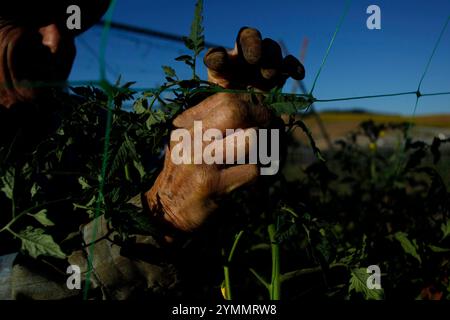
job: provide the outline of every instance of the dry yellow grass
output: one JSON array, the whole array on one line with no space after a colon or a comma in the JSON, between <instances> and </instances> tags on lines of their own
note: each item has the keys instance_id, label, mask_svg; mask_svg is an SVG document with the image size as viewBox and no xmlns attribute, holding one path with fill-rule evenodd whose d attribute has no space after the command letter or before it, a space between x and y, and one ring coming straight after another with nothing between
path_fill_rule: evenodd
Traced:
<instances>
[{"instance_id":1,"label":"dry yellow grass","mask_svg":"<svg viewBox=\"0 0 450 320\"><path fill-rule=\"evenodd\" d=\"M444 131L449 132L450 128L450 114L423 115L417 116L414 118L397 115L371 114L365 113L325 112L327 113L320 113L320 116L328 134L332 141L345 136L349 132L356 129L361 122L368 120L372 120L377 123L388 123L413 122L417 128L437 128L444 129ZM324 140L316 120L313 116L308 116L301 119L305 122L312 132L318 146L323 148L327 146ZM294 133L294 138L307 144L307 140L305 136L298 128Z\"/></svg>"},{"instance_id":2,"label":"dry yellow grass","mask_svg":"<svg viewBox=\"0 0 450 320\"><path fill-rule=\"evenodd\" d=\"M418 126L450 128L450 114L443 114L429 115L417 116L413 119L412 117L407 117L396 115L370 114L358 113L321 113L320 115L324 124L340 122L350 123L354 122L359 123L363 121L371 119L376 122L380 123L393 122L397 123L399 122L410 121L414 123ZM307 120L312 121L311 116Z\"/></svg>"}]
</instances>

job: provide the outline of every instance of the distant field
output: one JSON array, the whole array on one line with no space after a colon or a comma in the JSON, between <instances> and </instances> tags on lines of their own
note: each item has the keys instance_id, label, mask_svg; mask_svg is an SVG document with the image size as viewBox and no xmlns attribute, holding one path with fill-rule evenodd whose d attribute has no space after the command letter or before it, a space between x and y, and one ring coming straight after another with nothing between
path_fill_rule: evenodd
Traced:
<instances>
[{"instance_id":1,"label":"distant field","mask_svg":"<svg viewBox=\"0 0 450 320\"><path fill-rule=\"evenodd\" d=\"M429 141L435 136L439 136L450 137L450 114L440 114L417 116L413 119L412 117L406 117L398 115L390 115L363 113L336 112L325 112L319 114L326 130L332 141L342 138L351 131L356 129L361 122L368 120L372 120L377 123L388 123L413 122L415 125L411 131L411 135L418 139ZM327 148L326 144L315 117L310 115L302 118L311 130L317 143L320 148ZM307 139L300 130L295 130L294 137L298 140L307 143Z\"/></svg>"},{"instance_id":2,"label":"distant field","mask_svg":"<svg viewBox=\"0 0 450 320\"><path fill-rule=\"evenodd\" d=\"M417 116L413 119L412 117L405 117L397 115L370 114L368 113L329 113L325 112L320 114L321 118L325 123L348 122L354 122L359 123L366 120L371 119L376 122L397 122L412 121L418 126L450 128L450 114L439 114L431 115Z\"/></svg>"},{"instance_id":3,"label":"distant field","mask_svg":"<svg viewBox=\"0 0 450 320\"><path fill-rule=\"evenodd\" d=\"M356 129L361 122L371 119L378 123L385 123L392 122L397 123L407 121L411 121L411 118L394 115L387 115L363 113L352 113L327 112L319 114L332 142L345 137L347 133ZM434 137L438 136L448 138L450 137L450 114L416 116L414 120L415 125L409 134L415 139L431 143ZM296 129L293 134L295 140L301 142L301 146L292 147L289 152L289 160L285 170L290 179L294 179L299 178L300 172L298 169L298 164L307 165L311 164L316 159L312 152L307 139L304 133L300 129ZM302 118L310 129L318 147L325 152L329 151L328 146L317 123L317 120L312 116ZM450 188L450 168L448 164L450 160L450 145L442 145L442 159L436 168L449 183ZM385 132L384 137L379 139L379 145L388 148L398 146L400 141L403 141L402 134L398 131ZM361 146L368 146L369 140L360 137L357 141Z\"/></svg>"}]
</instances>

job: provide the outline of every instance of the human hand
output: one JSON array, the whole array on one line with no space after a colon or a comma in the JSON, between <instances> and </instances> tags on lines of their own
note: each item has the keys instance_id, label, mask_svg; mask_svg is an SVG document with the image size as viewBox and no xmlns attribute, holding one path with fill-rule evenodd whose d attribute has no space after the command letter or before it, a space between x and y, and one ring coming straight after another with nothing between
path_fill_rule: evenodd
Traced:
<instances>
[{"instance_id":1,"label":"human hand","mask_svg":"<svg viewBox=\"0 0 450 320\"><path fill-rule=\"evenodd\" d=\"M166 152L164 167L153 186L146 194L147 201L152 212L166 223L178 230L190 232L200 227L217 206L215 199L256 180L260 173L258 165L252 163L232 165L226 164L192 164L176 164L172 161L173 149L176 144L172 141ZM231 52L221 48L210 49L203 59L208 69L208 80L228 89L245 89L249 87L264 91L277 87L281 87L289 76L301 80L304 76L304 68L296 58L288 56L283 59L279 45L271 39L262 40L259 31L249 28L242 28L238 35L235 47ZM202 121L202 133L211 128L218 129L224 138L202 143L204 147L210 144L221 144L225 146L237 140L234 146L234 163L239 152L248 156L250 150L256 147L256 142L245 138L246 133L257 128L283 128L283 122L258 100L248 94L219 92L207 98L197 105L180 114L173 122L175 128L188 130L193 137L194 130L194 121ZM244 129L231 135L226 136L226 129ZM195 155L191 153L189 158L193 159ZM191 146L196 142L191 141ZM227 158L224 151L223 157Z\"/></svg>"},{"instance_id":2,"label":"human hand","mask_svg":"<svg viewBox=\"0 0 450 320\"><path fill-rule=\"evenodd\" d=\"M302 64L292 55L288 55L283 58L281 48L278 43L269 38L262 39L260 32L254 28L243 27L239 32L236 40L234 49L227 51L224 47L213 48L209 49L204 58L204 62L208 69L208 81L215 83L225 88L238 89L245 89L249 87L255 88L264 91L268 91L275 87L282 87L287 79L291 77L296 80L302 80L305 75L305 70Z\"/></svg>"}]
</instances>

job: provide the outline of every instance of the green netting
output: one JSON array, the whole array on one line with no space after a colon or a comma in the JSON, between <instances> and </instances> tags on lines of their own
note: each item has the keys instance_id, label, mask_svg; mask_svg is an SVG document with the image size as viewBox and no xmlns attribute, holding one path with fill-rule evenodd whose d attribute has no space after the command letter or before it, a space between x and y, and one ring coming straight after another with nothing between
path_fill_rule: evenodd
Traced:
<instances>
[{"instance_id":1,"label":"green netting","mask_svg":"<svg viewBox=\"0 0 450 320\"><path fill-rule=\"evenodd\" d=\"M370 94L361 96L341 97L337 97L324 99L314 97L313 93L325 64L334 44L338 34L342 27L351 5L352 0L347 0L325 53L320 66L314 78L312 87L308 94L292 94L282 93L283 96L303 97L309 99L309 103L322 103L352 100L371 99L400 96L416 95L411 117L415 116L419 102L421 98L434 96L449 95L450 91L444 92L421 92L421 87L441 41L450 21L450 14L443 25L422 73L415 90L408 91L376 94ZM108 37L111 27L113 14L116 4L116 0L112 0L111 5L105 17L101 38L100 52L98 56L100 68L99 69L99 80L78 81L55 83L46 83L42 82L34 83L29 83L30 87L66 87L68 84L73 86L90 85L100 86L108 95L108 109L101 175L100 180L99 196L96 204L95 217L99 217L103 201L103 196L104 184L108 160L108 151L110 139L113 101L112 96L112 86L108 81L106 77L106 70L108 66L105 57L106 48L108 41ZM92 270L93 244L89 248L88 269L83 297L87 300L90 280ZM241 93L247 91L237 90L231 90L214 88L207 91L212 92L222 92ZM134 88L135 91L147 91L154 92L160 90L156 88ZM96 239L97 225L95 225L93 229L92 239Z\"/></svg>"},{"instance_id":2,"label":"green netting","mask_svg":"<svg viewBox=\"0 0 450 320\"><path fill-rule=\"evenodd\" d=\"M100 64L100 83L103 88L108 94L108 109L106 125L104 147L100 181L99 182L99 197L98 195L95 211L93 232L89 247L88 264L88 268L86 276L86 284L83 293L83 299L87 300L90 286L90 279L93 268L93 253L98 225L98 218L100 215L100 210L103 203L103 196L104 184L108 160L108 153L111 129L112 116L113 100L109 84L106 79L105 66L105 55L108 36L111 27L111 23L116 3L116 0L113 0L106 16L102 34L99 60Z\"/></svg>"}]
</instances>

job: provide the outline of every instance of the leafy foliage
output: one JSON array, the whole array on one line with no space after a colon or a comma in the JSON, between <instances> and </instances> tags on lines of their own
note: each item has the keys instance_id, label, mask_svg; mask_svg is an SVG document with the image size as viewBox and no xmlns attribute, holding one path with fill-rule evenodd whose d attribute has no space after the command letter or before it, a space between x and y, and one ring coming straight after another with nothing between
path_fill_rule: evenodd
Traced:
<instances>
[{"instance_id":1,"label":"leafy foliage","mask_svg":"<svg viewBox=\"0 0 450 320\"><path fill-rule=\"evenodd\" d=\"M185 55L176 58L177 61L184 61L187 65L191 67L193 72L193 80L200 80L196 74L196 60L198 56L204 48L204 29L202 24L203 22L203 18L202 14L203 8L203 0L198 0L195 6L194 18L191 25L191 29L189 37L184 37L184 41L187 48L193 51L193 56Z\"/></svg>"},{"instance_id":2,"label":"leafy foliage","mask_svg":"<svg viewBox=\"0 0 450 320\"><path fill-rule=\"evenodd\" d=\"M349 292L354 291L358 293L362 293L366 300L379 300L383 299L383 289L369 289L367 285L367 281L370 275L367 273L365 268L359 268L351 270L351 275L349 287Z\"/></svg>"},{"instance_id":3,"label":"leafy foliage","mask_svg":"<svg viewBox=\"0 0 450 320\"><path fill-rule=\"evenodd\" d=\"M28 252L30 256L35 258L41 255L46 255L58 258L65 258L66 256L61 250L58 244L56 244L51 236L47 234L45 234L43 229L33 229L32 227L28 227L17 235L22 241L22 249Z\"/></svg>"},{"instance_id":4,"label":"leafy foliage","mask_svg":"<svg viewBox=\"0 0 450 320\"><path fill-rule=\"evenodd\" d=\"M288 159L283 176L265 185L269 190L258 189L258 196L247 194L236 199L243 207L233 206L225 209L229 220L232 209L236 212L233 218L241 222L239 226L230 229L245 228L248 239L247 248L241 249L246 254L235 256L236 272L247 276L236 276L236 280L247 284L240 294L234 293L238 299L260 292L259 298L267 298L262 286L250 284L247 277L258 283L255 272L264 279L273 271L267 260L270 248L263 226L276 221L278 242L282 250L281 257L282 299L295 300L304 298L359 299L406 299L427 298L430 286L437 294L432 297L450 298L448 275L450 259L449 225L450 197L446 164L450 155L441 149L441 161L434 162L433 143L412 140L407 134L409 124L377 124L369 120L337 143L339 148L322 153L327 162L319 159L300 165L298 158ZM366 268L370 265L378 265L382 273L381 283L383 290L369 290L366 285L367 277ZM399 142L391 147L377 147L387 130L398 136ZM304 158L305 149L301 149L300 159ZM291 146L291 153L297 153L295 147Z\"/></svg>"},{"instance_id":5,"label":"leafy foliage","mask_svg":"<svg viewBox=\"0 0 450 320\"><path fill-rule=\"evenodd\" d=\"M405 252L406 253L417 259L420 263L422 263L421 259L417 251L418 248L415 240L410 241L408 238L406 233L402 232L398 232L394 234L394 238L399 241L401 245Z\"/></svg>"},{"instance_id":6,"label":"leafy foliage","mask_svg":"<svg viewBox=\"0 0 450 320\"><path fill-rule=\"evenodd\" d=\"M15 171L12 167L12 169L6 172L5 175L0 178L2 183L2 187L0 190L5 194L8 199L12 199L13 198L14 180L14 173Z\"/></svg>"},{"instance_id":7,"label":"leafy foliage","mask_svg":"<svg viewBox=\"0 0 450 320\"><path fill-rule=\"evenodd\" d=\"M191 30L189 38L185 38L185 43L187 48L193 50L195 56L198 56L204 48L204 37L203 19L202 15L203 9L203 0L198 0L195 6L194 18L191 25Z\"/></svg>"},{"instance_id":8,"label":"leafy foliage","mask_svg":"<svg viewBox=\"0 0 450 320\"><path fill-rule=\"evenodd\" d=\"M47 209L43 209L38 212L34 214L30 215L33 217L43 226L45 227L54 226L54 223L46 216Z\"/></svg>"}]
</instances>

